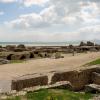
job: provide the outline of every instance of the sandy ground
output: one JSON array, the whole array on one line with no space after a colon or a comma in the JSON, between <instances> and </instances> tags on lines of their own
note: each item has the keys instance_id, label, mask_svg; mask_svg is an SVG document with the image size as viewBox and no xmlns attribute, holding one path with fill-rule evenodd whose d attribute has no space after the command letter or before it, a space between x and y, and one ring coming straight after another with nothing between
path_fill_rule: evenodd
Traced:
<instances>
[{"instance_id":1,"label":"sandy ground","mask_svg":"<svg viewBox=\"0 0 100 100\"><path fill-rule=\"evenodd\" d=\"M100 58L100 52L91 52L93 53L89 53L77 54L74 56L66 54L64 58L57 59L49 58L39 59L35 59L23 62L23 63L8 64L4 65L0 65L0 79L11 79L11 78L27 74L37 73L46 72L52 71L63 70L72 70L77 68L81 68L79 67L95 59Z\"/></svg>"},{"instance_id":2,"label":"sandy ground","mask_svg":"<svg viewBox=\"0 0 100 100\"><path fill-rule=\"evenodd\" d=\"M14 79L15 77L19 77L26 74L41 73L53 71L66 70L66 71L70 70L74 70L80 68L81 68L81 66L85 64L98 58L100 58L100 52L94 52L90 53L76 54L74 55L76 56L72 56L72 54L68 54L64 55L64 58L57 59L49 58L39 59L35 59L23 62L23 63L8 64L4 65L0 65L0 91L2 92L9 91L11 87L11 82L12 78Z\"/></svg>"}]
</instances>

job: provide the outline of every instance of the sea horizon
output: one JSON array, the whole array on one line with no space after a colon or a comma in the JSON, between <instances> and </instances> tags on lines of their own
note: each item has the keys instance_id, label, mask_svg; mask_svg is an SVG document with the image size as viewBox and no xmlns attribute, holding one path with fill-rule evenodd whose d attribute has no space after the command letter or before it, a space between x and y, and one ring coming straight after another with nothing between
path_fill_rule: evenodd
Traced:
<instances>
[{"instance_id":1,"label":"sea horizon","mask_svg":"<svg viewBox=\"0 0 100 100\"><path fill-rule=\"evenodd\" d=\"M24 44L26 46L62 46L73 45L77 45L81 42L0 42L1 47L2 46L11 45L15 45Z\"/></svg>"}]
</instances>

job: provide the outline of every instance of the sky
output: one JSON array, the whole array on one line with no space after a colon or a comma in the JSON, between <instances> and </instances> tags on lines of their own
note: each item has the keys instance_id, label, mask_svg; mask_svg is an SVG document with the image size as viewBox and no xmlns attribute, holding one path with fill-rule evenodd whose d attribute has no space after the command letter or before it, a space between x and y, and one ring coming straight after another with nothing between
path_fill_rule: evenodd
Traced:
<instances>
[{"instance_id":1,"label":"sky","mask_svg":"<svg viewBox=\"0 0 100 100\"><path fill-rule=\"evenodd\" d=\"M0 0L0 41L2 42L6 41L7 42L21 42L19 41L26 42L60 42L71 41L98 40L100 39L100 0Z\"/></svg>"}]
</instances>

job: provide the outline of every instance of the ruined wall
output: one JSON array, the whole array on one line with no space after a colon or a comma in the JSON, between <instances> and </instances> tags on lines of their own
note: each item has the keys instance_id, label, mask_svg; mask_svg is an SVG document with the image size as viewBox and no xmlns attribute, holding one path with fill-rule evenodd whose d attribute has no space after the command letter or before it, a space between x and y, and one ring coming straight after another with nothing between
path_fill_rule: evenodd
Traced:
<instances>
[{"instance_id":1,"label":"ruined wall","mask_svg":"<svg viewBox=\"0 0 100 100\"><path fill-rule=\"evenodd\" d=\"M37 76L31 75L26 75L25 77L23 76L16 79L12 80L12 90L16 90L18 91L23 89L26 88L37 86L48 85L48 84L52 85L58 82L62 82L67 81L71 83L72 90L78 91L79 90L84 89L85 85L90 84L94 82L100 84L100 75L94 74L94 72L99 72L100 70L99 68L99 70L96 68L92 68L88 69L84 69L79 71L75 71L61 72L54 72L50 74L53 74L50 79L49 76L48 76L41 74Z\"/></svg>"},{"instance_id":2,"label":"ruined wall","mask_svg":"<svg viewBox=\"0 0 100 100\"><path fill-rule=\"evenodd\" d=\"M64 72L55 73L53 77L52 76L51 84L61 81L69 81L71 83L73 91L74 90L79 90L83 89L85 85L91 83L92 81L92 72L95 72L96 70L96 68L91 68L93 69L87 69L79 71L80 72L76 71Z\"/></svg>"},{"instance_id":3,"label":"ruined wall","mask_svg":"<svg viewBox=\"0 0 100 100\"><path fill-rule=\"evenodd\" d=\"M30 53L26 52L28 53L12 53L7 55L6 58L8 60L20 60L29 59L30 57Z\"/></svg>"},{"instance_id":4,"label":"ruined wall","mask_svg":"<svg viewBox=\"0 0 100 100\"><path fill-rule=\"evenodd\" d=\"M48 77L46 76L42 76L36 77L32 76L34 77L29 78L31 77L27 78L29 77L21 79L20 78L13 80L12 81L11 90L15 90L19 91L25 88L33 87L34 86L38 86L47 85L48 83Z\"/></svg>"}]
</instances>

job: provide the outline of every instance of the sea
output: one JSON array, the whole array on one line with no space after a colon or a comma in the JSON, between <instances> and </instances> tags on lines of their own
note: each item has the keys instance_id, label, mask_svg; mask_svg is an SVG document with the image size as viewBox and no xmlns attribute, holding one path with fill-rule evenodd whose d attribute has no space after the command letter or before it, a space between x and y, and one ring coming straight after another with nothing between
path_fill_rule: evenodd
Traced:
<instances>
[{"instance_id":1,"label":"sea","mask_svg":"<svg viewBox=\"0 0 100 100\"><path fill-rule=\"evenodd\" d=\"M80 43L78 42L0 42L0 46L4 46L3 47L7 45L15 45L24 44L26 46L63 46L74 45L78 45Z\"/></svg>"}]
</instances>

